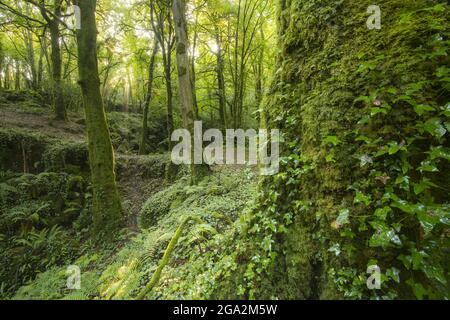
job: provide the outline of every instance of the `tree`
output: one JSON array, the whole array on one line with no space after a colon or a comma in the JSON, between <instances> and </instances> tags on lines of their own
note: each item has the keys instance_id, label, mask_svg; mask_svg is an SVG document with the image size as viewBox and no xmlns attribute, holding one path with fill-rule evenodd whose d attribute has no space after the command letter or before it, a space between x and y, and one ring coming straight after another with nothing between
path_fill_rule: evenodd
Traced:
<instances>
[{"instance_id":1,"label":"tree","mask_svg":"<svg viewBox=\"0 0 450 320\"><path fill-rule=\"evenodd\" d=\"M148 70L147 90L146 95L146 99L144 103L143 116L142 135L139 150L139 154L142 155L147 152L147 146L148 124L148 114L150 103L152 98L152 94L154 78L155 61L156 55L158 51L158 41L155 37L149 65Z\"/></svg>"},{"instance_id":2,"label":"tree","mask_svg":"<svg viewBox=\"0 0 450 320\"><path fill-rule=\"evenodd\" d=\"M89 158L93 190L93 231L96 236L103 236L112 237L114 233L120 226L122 214L122 208L115 178L115 170L114 155L104 109L103 101L100 90L100 81L98 72L97 51L97 33L95 13L96 9L96 0L80 0L75 2L80 8L81 15L80 17L81 29L77 31L78 59L79 83L81 87L86 118L86 124L89 148Z\"/></svg>"},{"instance_id":3,"label":"tree","mask_svg":"<svg viewBox=\"0 0 450 320\"><path fill-rule=\"evenodd\" d=\"M171 11L172 0L161 0L155 1L151 0L149 5L151 10L150 17L154 34L158 41L160 46L163 59L164 73L166 89L167 119L168 145L168 149L171 150L171 141L170 137L174 128L173 109L172 68L172 52L174 47L175 41L173 30Z\"/></svg>"},{"instance_id":4,"label":"tree","mask_svg":"<svg viewBox=\"0 0 450 320\"><path fill-rule=\"evenodd\" d=\"M28 31L32 28L32 25L36 25L44 30L48 29L50 34L51 58L51 68L54 96L54 107L56 120L66 120L66 112L63 95L62 80L62 68L61 45L61 36L60 27L62 23L61 16L62 0L56 0L50 5L44 1L37 2L33 0L25 0L27 5L25 14L19 4L18 7L14 7L4 1L0 1L0 7L16 16L21 21L15 21L16 24L27 27ZM31 16L31 10L28 6L30 4L40 12L42 19L40 20ZM29 51L29 56L32 72L33 71L34 58ZM30 38L26 40L28 46L31 46ZM30 37L29 33L26 37Z\"/></svg>"},{"instance_id":5,"label":"tree","mask_svg":"<svg viewBox=\"0 0 450 320\"><path fill-rule=\"evenodd\" d=\"M188 38L186 16L186 5L185 0L173 0L173 16L175 25L176 39L177 44L176 49L177 65L179 84L179 92L181 105L181 109L184 127L190 131L192 139L194 139L194 122L196 119L196 114L194 110L194 96L192 90L192 78L190 73L192 72L188 52L189 45ZM191 169L191 183L196 184L201 177L205 168L202 164L196 165L192 160ZM193 155L195 147L191 148ZM191 146L196 146L193 142ZM195 159L192 155L191 160Z\"/></svg>"}]
</instances>

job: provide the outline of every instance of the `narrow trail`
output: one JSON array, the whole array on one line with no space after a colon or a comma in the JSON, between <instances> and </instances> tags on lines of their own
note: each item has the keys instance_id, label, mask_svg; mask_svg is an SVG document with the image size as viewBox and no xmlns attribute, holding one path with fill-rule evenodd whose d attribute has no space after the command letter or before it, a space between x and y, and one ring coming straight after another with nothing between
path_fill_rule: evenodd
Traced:
<instances>
[{"instance_id":1,"label":"narrow trail","mask_svg":"<svg viewBox=\"0 0 450 320\"><path fill-rule=\"evenodd\" d=\"M145 166L139 164L145 162L146 156L141 156L133 154L125 154L115 151L116 159L121 169L118 173L117 178L118 184L122 198L124 208L127 213L127 227L134 231L138 231L137 218L142 207L146 200L153 194L161 190L164 185L164 181L162 177L157 175L153 177L151 170L146 170ZM34 133L54 139L65 140L72 142L81 142L86 141L85 130L82 119L69 117L69 121L58 121L54 120L50 112L44 109L40 112L27 112L12 103L0 106L0 128L4 128L19 129L30 133Z\"/></svg>"},{"instance_id":2,"label":"narrow trail","mask_svg":"<svg viewBox=\"0 0 450 320\"><path fill-rule=\"evenodd\" d=\"M70 120L65 122L61 121L57 121L52 118L52 116L46 113L38 114L40 113L29 113L21 110L13 105L9 105L8 107L0 107L0 127L5 127L18 128L29 131L35 132L46 135L53 138L62 138L70 140L81 141L85 140L84 125L78 123Z\"/></svg>"}]
</instances>

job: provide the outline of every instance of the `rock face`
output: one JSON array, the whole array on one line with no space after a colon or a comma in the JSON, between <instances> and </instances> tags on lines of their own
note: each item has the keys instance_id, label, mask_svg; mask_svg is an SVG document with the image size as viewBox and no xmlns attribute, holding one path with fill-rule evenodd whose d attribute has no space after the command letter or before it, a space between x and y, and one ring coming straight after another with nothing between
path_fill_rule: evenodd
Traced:
<instances>
[{"instance_id":1,"label":"rock face","mask_svg":"<svg viewBox=\"0 0 450 320\"><path fill-rule=\"evenodd\" d=\"M369 1L345 1L321 2L309 0L280 0L279 5L279 55L278 68L263 115L268 128L280 128L284 137L282 167L279 174L265 180L261 210L266 214L258 219L258 224L271 224L275 227L260 236L262 241L273 241L272 262L266 269L269 274L255 292L255 297L299 299L343 297L348 298L374 297L403 298L442 297L445 292L445 270L448 266L439 247L445 247L444 236L450 177L448 132L450 128L448 103L449 99L448 68L443 67L448 61L448 28L444 19L449 6L441 1L382 0L377 3L381 10L381 29L370 29L367 25ZM378 264L384 277L383 292L366 288L367 268ZM423 256L415 267L411 265L411 258ZM432 266L436 266L437 274L431 275ZM445 152L440 157L437 150Z\"/></svg>"}]
</instances>

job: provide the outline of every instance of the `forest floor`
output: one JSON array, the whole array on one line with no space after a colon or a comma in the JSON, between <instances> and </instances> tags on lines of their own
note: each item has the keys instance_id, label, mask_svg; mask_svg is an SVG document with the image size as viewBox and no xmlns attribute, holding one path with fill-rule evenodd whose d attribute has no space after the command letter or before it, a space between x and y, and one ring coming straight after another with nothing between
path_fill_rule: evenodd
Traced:
<instances>
[{"instance_id":1,"label":"forest floor","mask_svg":"<svg viewBox=\"0 0 450 320\"><path fill-rule=\"evenodd\" d=\"M194 227L181 239L181 243L174 253L173 261L167 266L160 285L150 294L152 298L198 298L198 292L185 291L194 286L208 286L220 274L211 267L212 259L218 259L217 268L224 267L220 264L228 261L225 255L225 246L221 242L232 237L240 216L251 204L256 195L255 168L242 166L218 166L197 186L190 186L182 169L173 182L165 181L165 165L170 158L167 154L154 154L139 156L130 152L121 152L116 150L117 176L126 216L126 227L122 232L121 241L115 246L108 245L102 249L85 244L62 263L47 264L28 271L25 283L13 284L15 298L50 299L91 299L95 298L120 299L133 297L150 278L181 218L187 215L196 216L205 222ZM85 129L80 116L76 114L69 115L70 120L66 122L54 120L49 109L29 105L27 101L6 103L0 101L0 147L5 148L5 132L14 132L16 141L22 139L19 132L35 135L44 138L47 150L57 144L63 145L72 158L77 158L77 149L71 150L72 145L85 144ZM82 278L91 284L76 293L65 288L66 265L79 265L82 270ZM111 130L113 135L119 136L137 129L128 127L141 121L130 122L126 115L118 114ZM29 258L17 256L16 244L6 244L2 263L17 264L17 269ZM6 171L0 174L0 199L3 203L1 188L16 188L9 183L30 175L18 172L13 173ZM6 208L6 216L14 214L27 198ZM128 136L123 136L120 145L133 145ZM27 253L36 258L52 260L54 257L41 257L32 250ZM50 194L44 194L40 197L29 201L47 201ZM67 232L75 238L79 237L68 227ZM11 298L11 291L0 293ZM41 173L35 171L34 175L40 179ZM27 215L36 215L36 211L31 210ZM185 290L180 291L178 286L185 286ZM0 275L0 285L5 276ZM12 173L16 178L8 180ZM83 242L86 236L82 236L79 241ZM21 161L20 154L14 156ZM56 253L45 253L50 256ZM52 247L56 244L46 244Z\"/></svg>"},{"instance_id":2,"label":"forest floor","mask_svg":"<svg viewBox=\"0 0 450 320\"><path fill-rule=\"evenodd\" d=\"M17 102L19 103L0 103L0 128L17 129L31 133L35 133L60 140L75 142L86 142L86 137L84 120L79 114L70 112L68 121L63 121L55 120L53 114L50 109L46 109L31 107L25 103ZM162 177L159 176L155 178L150 175L143 175L142 167L135 165L146 157L133 154L126 154L116 150L115 156L118 162L127 164L125 168L118 177L118 183L125 207L131 213L127 222L127 226L137 232L137 215L145 201L153 194L161 190L163 184Z\"/></svg>"},{"instance_id":3,"label":"forest floor","mask_svg":"<svg viewBox=\"0 0 450 320\"><path fill-rule=\"evenodd\" d=\"M82 141L85 141L84 125L72 121L56 121L51 114L47 112L37 113L24 110L19 108L21 107L10 103L10 105L0 106L0 127L19 128L40 133L51 137Z\"/></svg>"}]
</instances>

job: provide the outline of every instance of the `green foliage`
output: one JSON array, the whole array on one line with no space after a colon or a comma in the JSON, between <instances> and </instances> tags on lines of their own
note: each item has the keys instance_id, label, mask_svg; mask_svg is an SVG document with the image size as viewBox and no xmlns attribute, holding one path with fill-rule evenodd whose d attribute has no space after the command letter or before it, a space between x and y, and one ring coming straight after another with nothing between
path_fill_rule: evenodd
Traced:
<instances>
[{"instance_id":1,"label":"green foliage","mask_svg":"<svg viewBox=\"0 0 450 320\"><path fill-rule=\"evenodd\" d=\"M449 46L446 16L448 5L437 1L383 1L379 4L383 11L382 30L368 30L365 24L368 1L353 2L339 1L325 5L310 1L291 1L280 9L280 60L269 103L265 111L269 127L283 128L285 141L279 174L266 179L262 191L260 211L251 216L249 230L256 229L253 238L256 243L253 258L267 265L257 271L245 289L252 296L260 298L362 298L385 299L401 298L434 299L448 298L448 271L449 180L449 102L448 68L443 67L447 58ZM382 290L369 290L366 285L368 265L378 264L382 272Z\"/></svg>"},{"instance_id":2,"label":"green foliage","mask_svg":"<svg viewBox=\"0 0 450 320\"><path fill-rule=\"evenodd\" d=\"M193 187L189 186L187 178L182 178L156 197L151 197L143 209L142 214L146 213L152 203L161 204L160 199L175 203L163 212L151 211L157 213L156 224L135 235L124 245L119 245L113 251L100 248L95 248L96 254L86 254L71 263L81 267L81 291L70 291L65 288L65 267L51 269L39 275L34 281L19 289L14 299L134 299L151 279L170 241L181 221L185 216L191 216L195 224L189 223L185 228L171 254L157 284L146 297L153 299L194 299L242 296L238 287L231 281L239 267L238 257L244 254L245 247L238 241L237 232L242 225L242 216L245 211L250 211L249 205L255 196L256 188L252 172L220 168L198 185ZM176 193L179 198L171 198ZM250 278L250 269L247 274Z\"/></svg>"},{"instance_id":3,"label":"green foliage","mask_svg":"<svg viewBox=\"0 0 450 320\"><path fill-rule=\"evenodd\" d=\"M26 282L32 280L37 273L42 272L71 258L76 254L78 244L74 234L81 231L89 226L90 220L82 220L89 212L90 202L89 187L86 181L80 176L73 176L63 173L43 173L36 175L29 174L21 175L10 173L2 173L0 181L0 232L3 236L0 240L0 247L2 251L0 264L7 267L0 270L0 281L2 289L2 295L8 295ZM67 228L75 228L71 230Z\"/></svg>"},{"instance_id":4,"label":"green foliage","mask_svg":"<svg viewBox=\"0 0 450 320\"><path fill-rule=\"evenodd\" d=\"M140 136L141 138L142 117L140 114L120 112L109 112L107 115L111 138L114 149L123 154L135 153L139 150ZM167 135L165 132L165 127L161 125L163 119L160 117L156 119L149 119L148 124L148 138L147 136L150 151L155 152L163 150L164 145L160 145L160 142L165 140Z\"/></svg>"}]
</instances>

